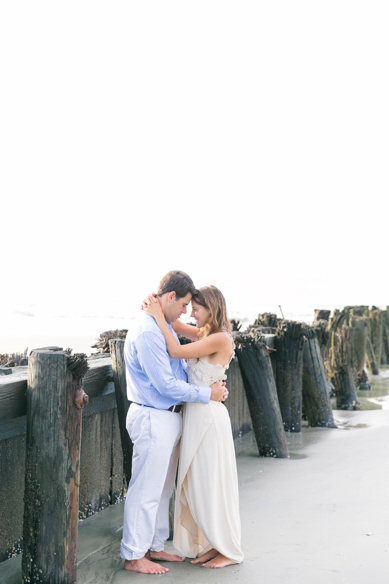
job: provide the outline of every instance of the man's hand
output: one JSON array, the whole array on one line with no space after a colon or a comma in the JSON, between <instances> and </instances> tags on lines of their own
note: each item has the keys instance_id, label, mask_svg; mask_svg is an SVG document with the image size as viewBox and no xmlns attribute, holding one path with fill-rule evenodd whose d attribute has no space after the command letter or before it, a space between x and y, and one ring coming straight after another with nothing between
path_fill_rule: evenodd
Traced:
<instances>
[{"instance_id":1,"label":"man's hand","mask_svg":"<svg viewBox=\"0 0 389 584\"><path fill-rule=\"evenodd\" d=\"M228 395L228 391L225 385L218 381L218 382L213 383L210 387L211 387L211 400L219 402L224 401L227 399Z\"/></svg>"}]
</instances>

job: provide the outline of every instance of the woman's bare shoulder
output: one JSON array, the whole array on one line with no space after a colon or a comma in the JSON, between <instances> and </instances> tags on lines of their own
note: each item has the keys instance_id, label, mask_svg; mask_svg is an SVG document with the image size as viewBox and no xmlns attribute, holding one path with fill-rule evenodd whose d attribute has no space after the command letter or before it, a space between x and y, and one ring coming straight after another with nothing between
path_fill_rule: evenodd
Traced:
<instances>
[{"instance_id":1,"label":"woman's bare shoulder","mask_svg":"<svg viewBox=\"0 0 389 584\"><path fill-rule=\"evenodd\" d=\"M226 347L230 347L233 342L232 336L226 331L219 331L212 334L216 341L216 338L220 344Z\"/></svg>"}]
</instances>

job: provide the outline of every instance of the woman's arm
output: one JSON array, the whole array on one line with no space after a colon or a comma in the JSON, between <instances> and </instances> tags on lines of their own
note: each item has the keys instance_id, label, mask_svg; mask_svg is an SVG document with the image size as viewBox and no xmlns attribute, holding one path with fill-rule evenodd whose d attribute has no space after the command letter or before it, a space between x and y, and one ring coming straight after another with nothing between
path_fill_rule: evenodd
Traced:
<instances>
[{"instance_id":1,"label":"woman's arm","mask_svg":"<svg viewBox=\"0 0 389 584\"><path fill-rule=\"evenodd\" d=\"M175 332L188 339L194 341L198 341L198 334L200 329L195 326L190 325L186 324L179 320L172 323L172 327Z\"/></svg>"},{"instance_id":2,"label":"woman's arm","mask_svg":"<svg viewBox=\"0 0 389 584\"><path fill-rule=\"evenodd\" d=\"M169 328L163 315L158 317L157 316L156 321L164 335L170 357L187 359L190 358L198 358L210 355L224 349L227 342L228 342L224 333L216 333L202 339L186 345L181 345L176 340Z\"/></svg>"},{"instance_id":3,"label":"woman's arm","mask_svg":"<svg viewBox=\"0 0 389 584\"><path fill-rule=\"evenodd\" d=\"M201 340L185 345L181 345L174 337L167 324L159 303L152 302L144 308L146 312L154 317L165 338L168 350L170 356L176 358L198 358L210 355L223 349L228 341L224 333L215 333Z\"/></svg>"}]
</instances>

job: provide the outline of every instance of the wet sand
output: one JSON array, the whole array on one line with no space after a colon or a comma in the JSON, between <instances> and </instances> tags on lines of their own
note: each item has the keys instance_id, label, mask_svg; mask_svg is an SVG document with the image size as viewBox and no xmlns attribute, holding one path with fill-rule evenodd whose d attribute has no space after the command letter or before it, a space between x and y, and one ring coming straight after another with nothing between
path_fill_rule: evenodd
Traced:
<instances>
[{"instance_id":1,"label":"wet sand","mask_svg":"<svg viewBox=\"0 0 389 584\"><path fill-rule=\"evenodd\" d=\"M163 578L166 583L175 582L185 579L186 584L208 582L259 582L265 584L313 584L345 583L350 584L386 584L388 579L389 549L389 415L386 379L380 396L367 395L369 399L377 399L384 409L349 412L334 411L338 429L303 428L302 434L287 434L291 456L289 460L258 458L252 434L237 445L240 453L237 459L239 476L242 528L242 543L246 558L241 565L213 571L190 564L189 560L181 564L164 564L171 569L168 574L148 576L125 572L119 554L123 508L123 503L110 508L80 524L78 556L78 584L118 584L143 582L147 579ZM17 584L21 582L19 557L2 564L7 572L0 576L0 584ZM173 550L170 541L166 549Z\"/></svg>"}]
</instances>

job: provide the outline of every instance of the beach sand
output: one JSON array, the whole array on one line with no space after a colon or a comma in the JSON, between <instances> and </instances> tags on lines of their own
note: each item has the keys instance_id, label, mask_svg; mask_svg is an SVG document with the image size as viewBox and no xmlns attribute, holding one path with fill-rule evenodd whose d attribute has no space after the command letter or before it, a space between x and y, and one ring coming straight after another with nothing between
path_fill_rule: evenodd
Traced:
<instances>
[{"instance_id":1,"label":"beach sand","mask_svg":"<svg viewBox=\"0 0 389 584\"><path fill-rule=\"evenodd\" d=\"M345 584L387 584L389 568L389 417L388 396L380 399L383 409L366 411L334 412L339 429L304 428L301 434L287 434L291 456L289 460L259 458L253 436L249 435L236 446L240 452L237 458L240 489L240 501L242 525L242 543L246 560L240 565L211 571L200 566L192 566L188 560L181 564L165 564L171 569L166 575L148 576L125 572L119 552L123 512L123 503L114 506L81 523L79 531L78 562L78 584L117 584L134 583L161 578L167 583L185 580L186 584L207 582L279 584L283 582L290 584ZM0 584L20 584L20 556L0 565ZM172 552L172 545L168 541L167 549Z\"/></svg>"}]
</instances>

